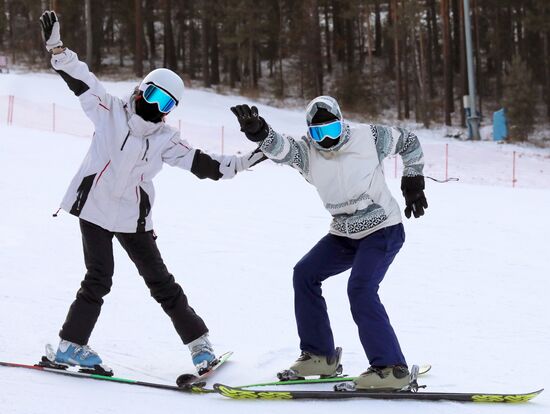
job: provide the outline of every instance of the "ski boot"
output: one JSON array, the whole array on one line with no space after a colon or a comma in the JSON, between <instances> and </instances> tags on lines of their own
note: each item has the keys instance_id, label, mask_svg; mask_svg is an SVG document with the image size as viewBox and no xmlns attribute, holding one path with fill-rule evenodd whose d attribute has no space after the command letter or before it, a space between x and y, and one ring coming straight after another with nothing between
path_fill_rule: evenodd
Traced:
<instances>
[{"instance_id":1,"label":"ski boot","mask_svg":"<svg viewBox=\"0 0 550 414\"><path fill-rule=\"evenodd\" d=\"M353 381L357 390L382 391L399 391L406 388L410 385L411 377L408 368L403 365L393 365L395 366L377 367L373 366L369 367L367 371L363 373Z\"/></svg>"},{"instance_id":2,"label":"ski boot","mask_svg":"<svg viewBox=\"0 0 550 414\"><path fill-rule=\"evenodd\" d=\"M331 357L316 355L306 351L302 351L301 355L291 367L287 370L282 371L277 374L278 380L285 381L303 379L308 376L318 376L321 378L332 378L342 374L343 368L340 363L342 351L342 348L338 347L335 351L335 355Z\"/></svg>"},{"instance_id":3,"label":"ski boot","mask_svg":"<svg viewBox=\"0 0 550 414\"><path fill-rule=\"evenodd\" d=\"M208 334L205 334L200 337L189 343L188 346L191 352L192 361L196 368L199 375L202 375L208 371L217 362L212 345L208 338Z\"/></svg>"},{"instance_id":4,"label":"ski boot","mask_svg":"<svg viewBox=\"0 0 550 414\"><path fill-rule=\"evenodd\" d=\"M46 345L46 356L42 358L43 367L48 365L53 368L64 369L73 366L78 368L80 372L109 376L113 375L112 369L104 365L98 354L87 345L80 345L62 339L56 352L50 344Z\"/></svg>"}]
</instances>

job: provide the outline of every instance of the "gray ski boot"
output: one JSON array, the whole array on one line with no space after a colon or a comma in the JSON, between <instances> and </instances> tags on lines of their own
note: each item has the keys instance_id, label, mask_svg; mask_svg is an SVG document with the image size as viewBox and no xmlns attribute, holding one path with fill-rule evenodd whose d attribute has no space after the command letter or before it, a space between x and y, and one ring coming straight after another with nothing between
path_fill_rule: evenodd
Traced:
<instances>
[{"instance_id":1,"label":"gray ski boot","mask_svg":"<svg viewBox=\"0 0 550 414\"><path fill-rule=\"evenodd\" d=\"M396 366L376 367L372 366L368 368L369 369L354 380L355 388L359 390L382 391L398 391L408 387L411 380L409 371L407 367L402 365L394 365Z\"/></svg>"},{"instance_id":2,"label":"gray ski boot","mask_svg":"<svg viewBox=\"0 0 550 414\"><path fill-rule=\"evenodd\" d=\"M293 365L287 370L282 371L277 374L278 380L285 381L303 379L309 376L318 376L321 378L328 378L335 377L342 374L343 368L340 363L342 351L342 348L338 347L333 357L329 357L312 354L306 351L302 351L301 355Z\"/></svg>"}]
</instances>

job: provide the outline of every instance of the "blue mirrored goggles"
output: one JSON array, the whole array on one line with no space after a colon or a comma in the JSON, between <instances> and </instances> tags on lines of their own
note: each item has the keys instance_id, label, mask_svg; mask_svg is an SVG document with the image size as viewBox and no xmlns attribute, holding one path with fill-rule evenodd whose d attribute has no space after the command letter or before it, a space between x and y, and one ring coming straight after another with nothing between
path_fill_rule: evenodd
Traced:
<instances>
[{"instance_id":1,"label":"blue mirrored goggles","mask_svg":"<svg viewBox=\"0 0 550 414\"><path fill-rule=\"evenodd\" d=\"M151 104L156 103L158 106L160 112L164 113L168 113L175 107L177 103L175 99L165 91L153 84L149 84L143 92L143 97L145 101Z\"/></svg>"},{"instance_id":2,"label":"blue mirrored goggles","mask_svg":"<svg viewBox=\"0 0 550 414\"><path fill-rule=\"evenodd\" d=\"M309 127L309 135L314 141L319 142L323 140L324 138L337 139L341 136L342 130L342 122L339 120L337 120L326 124L318 125L313 125Z\"/></svg>"}]
</instances>

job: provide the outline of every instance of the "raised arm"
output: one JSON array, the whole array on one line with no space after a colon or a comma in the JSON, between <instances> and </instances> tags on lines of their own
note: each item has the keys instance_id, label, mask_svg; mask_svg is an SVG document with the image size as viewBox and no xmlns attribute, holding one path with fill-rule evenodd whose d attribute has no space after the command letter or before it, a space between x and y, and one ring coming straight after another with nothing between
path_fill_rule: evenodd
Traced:
<instances>
[{"instance_id":1,"label":"raised arm","mask_svg":"<svg viewBox=\"0 0 550 414\"><path fill-rule=\"evenodd\" d=\"M224 156L214 154L210 155L192 147L186 141L181 139L178 132L172 138L163 152L163 161L170 165L188 170L200 179L208 178L214 180L233 178L237 173L245 170L253 166L266 159L262 152L257 149L243 156Z\"/></svg>"},{"instance_id":2,"label":"raised arm","mask_svg":"<svg viewBox=\"0 0 550 414\"><path fill-rule=\"evenodd\" d=\"M54 11L46 11L41 16L40 21L46 49L52 53L51 62L53 68L63 79L71 90L79 99L82 107L87 116L91 119L94 124L98 124L102 117L107 116L110 110L113 98L107 92L95 76L90 72L86 63L79 60L77 54L69 49L64 47L60 39L60 30L59 21Z\"/></svg>"},{"instance_id":3,"label":"raised arm","mask_svg":"<svg viewBox=\"0 0 550 414\"><path fill-rule=\"evenodd\" d=\"M301 172L307 178L309 171L309 143L304 139L297 140L291 137L275 132L258 113L258 109L254 106L250 107L247 105L238 105L230 109L237 118L242 130L249 140L260 144L259 148L268 158L277 163L289 165Z\"/></svg>"},{"instance_id":4,"label":"raised arm","mask_svg":"<svg viewBox=\"0 0 550 414\"><path fill-rule=\"evenodd\" d=\"M401 189L406 203L406 207L404 212L407 218L411 218L411 212L416 219L424 214L424 210L428 208L428 204L424 193L425 183L423 174L424 162L424 155L418 137L413 133L405 129L397 127L388 127L377 125L371 125L371 131L373 135L378 153L380 162L386 157L392 155L399 154L403 161L404 168L401 183Z\"/></svg>"}]
</instances>

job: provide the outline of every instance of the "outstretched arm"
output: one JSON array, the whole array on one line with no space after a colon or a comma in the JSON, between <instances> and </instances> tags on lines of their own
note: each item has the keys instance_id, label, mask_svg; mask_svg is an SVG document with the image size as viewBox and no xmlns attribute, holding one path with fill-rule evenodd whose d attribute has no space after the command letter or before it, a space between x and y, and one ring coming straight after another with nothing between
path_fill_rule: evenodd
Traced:
<instances>
[{"instance_id":1,"label":"outstretched arm","mask_svg":"<svg viewBox=\"0 0 550 414\"><path fill-rule=\"evenodd\" d=\"M170 165L182 168L191 172L200 179L208 178L214 180L233 178L237 173L245 170L261 162L266 159L263 153L257 149L243 156L225 156L213 154L211 155L204 153L199 149L192 148L187 142L182 140L177 133L170 141L163 153L163 161Z\"/></svg>"},{"instance_id":2,"label":"outstretched arm","mask_svg":"<svg viewBox=\"0 0 550 414\"><path fill-rule=\"evenodd\" d=\"M63 79L71 90L79 99L82 107L87 116L96 124L105 116L109 113L113 98L106 92L104 88L95 76L90 72L86 63L79 60L77 54L69 49L63 47L60 37L60 27L58 18L54 11L46 11L41 16L40 21L45 44L48 51L52 52L51 64L54 69Z\"/></svg>"},{"instance_id":3,"label":"outstretched arm","mask_svg":"<svg viewBox=\"0 0 550 414\"><path fill-rule=\"evenodd\" d=\"M305 139L297 140L291 137L277 133L267 124L263 118L259 116L257 107L253 106L251 108L247 105L238 105L230 109L237 118L242 130L249 140L260 144L259 148L268 158L277 163L289 165L301 172L307 178L309 171L309 144Z\"/></svg>"},{"instance_id":4,"label":"outstretched arm","mask_svg":"<svg viewBox=\"0 0 550 414\"><path fill-rule=\"evenodd\" d=\"M424 193L425 185L423 173L424 163L424 155L418 137L413 133L405 129L397 127L388 127L377 125L371 125L371 131L373 135L378 153L380 162L386 157L392 155L399 154L402 158L404 166L403 176L401 182L401 189L406 203L406 207L404 212L407 218L410 218L412 213L416 219L424 214L424 210L428 208L428 204Z\"/></svg>"}]
</instances>

